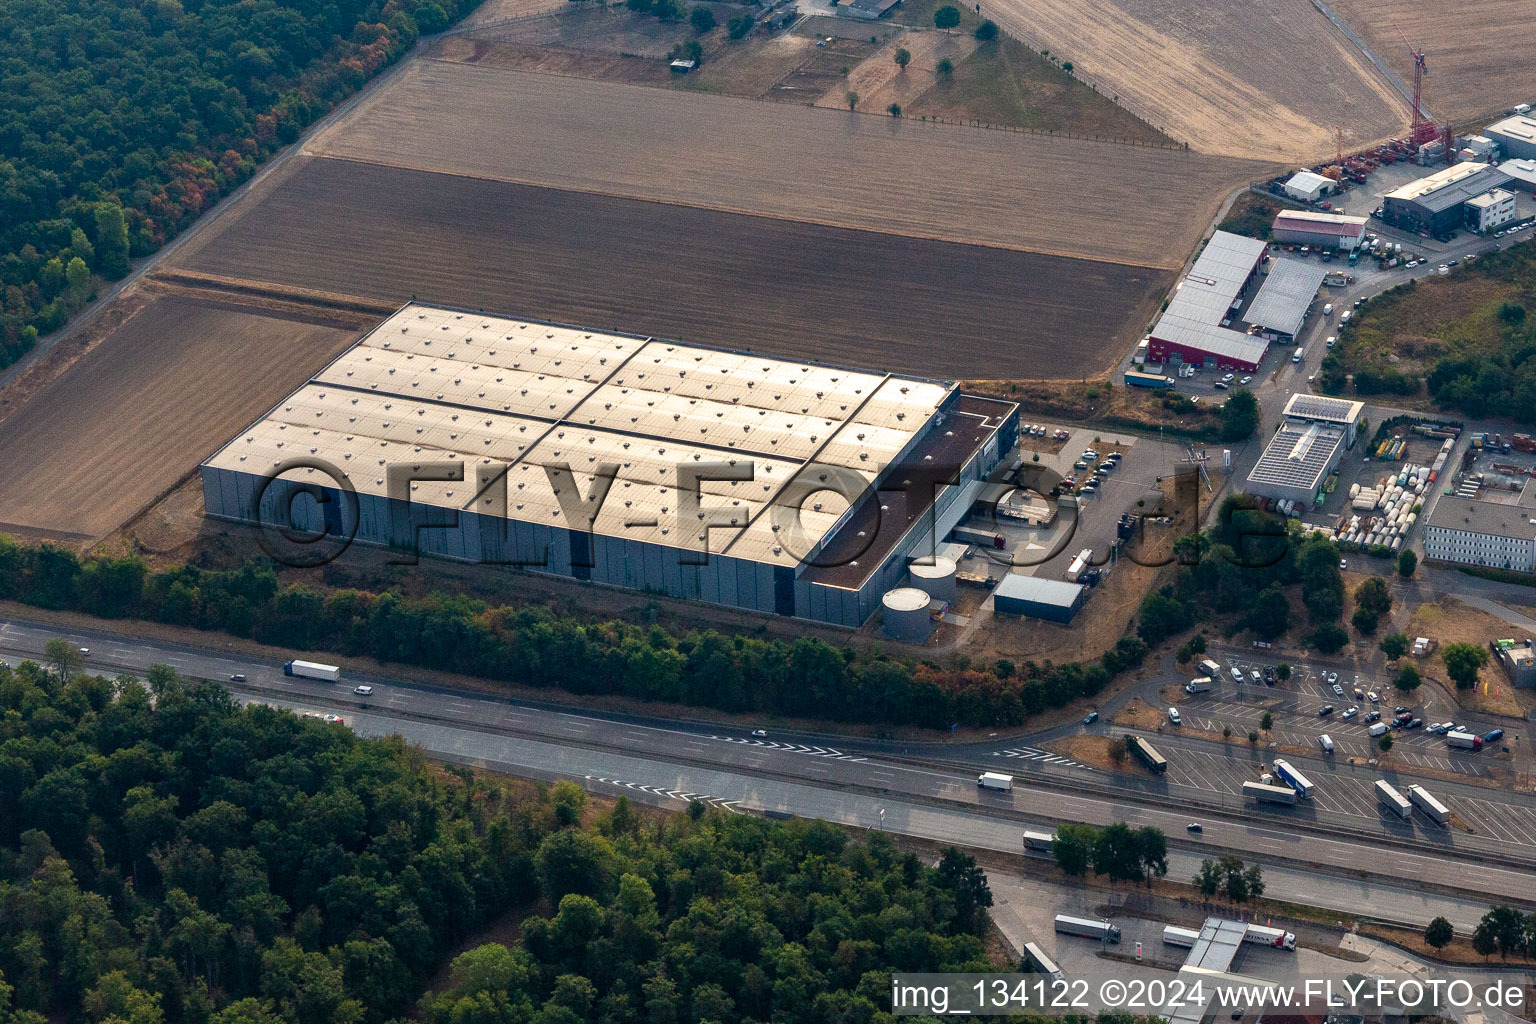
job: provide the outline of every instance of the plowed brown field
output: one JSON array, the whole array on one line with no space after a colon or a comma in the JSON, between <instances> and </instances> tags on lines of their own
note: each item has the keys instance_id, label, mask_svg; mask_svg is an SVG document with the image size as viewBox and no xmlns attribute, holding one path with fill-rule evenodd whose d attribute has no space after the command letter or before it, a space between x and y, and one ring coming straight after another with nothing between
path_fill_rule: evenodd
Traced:
<instances>
[{"instance_id":1,"label":"plowed brown field","mask_svg":"<svg viewBox=\"0 0 1536 1024\"><path fill-rule=\"evenodd\" d=\"M985 10L1006 32L1075 65L1075 71L1177 141L1185 141L1201 152L1258 159L1305 161L1320 158L1334 150L1333 124L1344 127L1346 144L1374 141L1397 133L1407 122L1407 104L1373 65L1307 0L994 0ZM1422 0L1398 0L1403 7L1436 8L1447 21L1461 16L1468 5Z\"/></svg>"},{"instance_id":2,"label":"plowed brown field","mask_svg":"<svg viewBox=\"0 0 1536 1024\"><path fill-rule=\"evenodd\" d=\"M1411 86L1413 69L1409 43L1426 51L1430 74L1424 84L1424 103L1436 118L1457 120L1495 114L1518 104L1536 101L1536 6L1529 0L1479 0L1475 3L1434 2L1430 0L1330 0L1330 6L1403 81Z\"/></svg>"},{"instance_id":3,"label":"plowed brown field","mask_svg":"<svg viewBox=\"0 0 1536 1024\"><path fill-rule=\"evenodd\" d=\"M195 252L177 257L183 266L214 274L403 301L410 298L803 358L949 377L1074 377L1101 371L1125 349L1171 280L1164 271L932 241L345 161L318 159L309 162Z\"/></svg>"},{"instance_id":4,"label":"plowed brown field","mask_svg":"<svg viewBox=\"0 0 1536 1024\"><path fill-rule=\"evenodd\" d=\"M1264 176L1268 166L1176 151L989 130L434 61L420 60L309 144L305 152L383 164L849 227L1175 269L1180 266L1231 187Z\"/></svg>"},{"instance_id":5,"label":"plowed brown field","mask_svg":"<svg viewBox=\"0 0 1536 1024\"><path fill-rule=\"evenodd\" d=\"M0 426L0 531L76 539L95 539L112 531L175 484L210 451L291 391L357 336L357 332L303 321L255 314L249 309L174 296L157 297Z\"/></svg>"}]
</instances>

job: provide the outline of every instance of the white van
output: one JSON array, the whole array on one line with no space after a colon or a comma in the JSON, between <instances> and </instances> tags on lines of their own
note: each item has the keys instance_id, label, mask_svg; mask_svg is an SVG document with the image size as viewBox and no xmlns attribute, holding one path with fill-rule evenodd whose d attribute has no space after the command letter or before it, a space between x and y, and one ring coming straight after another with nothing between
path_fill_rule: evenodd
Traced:
<instances>
[{"instance_id":1,"label":"white van","mask_svg":"<svg viewBox=\"0 0 1536 1024\"><path fill-rule=\"evenodd\" d=\"M1325 754L1332 754L1334 751L1334 743L1329 735L1324 734L1319 737L1319 743L1322 750Z\"/></svg>"},{"instance_id":2,"label":"white van","mask_svg":"<svg viewBox=\"0 0 1536 1024\"><path fill-rule=\"evenodd\" d=\"M1167 712L1168 721L1173 725L1177 725L1181 724L1181 715L1177 708L1170 707Z\"/></svg>"},{"instance_id":3,"label":"white van","mask_svg":"<svg viewBox=\"0 0 1536 1024\"><path fill-rule=\"evenodd\" d=\"M1304 347L1298 346L1294 352L1291 361L1294 363L1298 364L1302 362L1304 357Z\"/></svg>"},{"instance_id":4,"label":"white van","mask_svg":"<svg viewBox=\"0 0 1536 1024\"><path fill-rule=\"evenodd\" d=\"M1323 309L1324 316L1331 316L1334 311L1334 305L1331 303L1326 303Z\"/></svg>"},{"instance_id":5,"label":"white van","mask_svg":"<svg viewBox=\"0 0 1536 1024\"><path fill-rule=\"evenodd\" d=\"M1516 105L1513 109L1513 113L1516 115L1526 115L1530 113L1532 108L1530 104L1522 103Z\"/></svg>"},{"instance_id":6,"label":"white van","mask_svg":"<svg viewBox=\"0 0 1536 1024\"><path fill-rule=\"evenodd\" d=\"M1231 668L1231 674L1234 680L1238 683L1242 683L1244 680L1243 671L1238 667L1235 666Z\"/></svg>"},{"instance_id":7,"label":"white van","mask_svg":"<svg viewBox=\"0 0 1536 1024\"><path fill-rule=\"evenodd\" d=\"M1379 737L1387 733L1389 728L1386 723L1378 721L1369 727L1368 732L1371 737Z\"/></svg>"},{"instance_id":8,"label":"white van","mask_svg":"<svg viewBox=\"0 0 1536 1024\"><path fill-rule=\"evenodd\" d=\"M1341 325L1346 324L1352 319L1353 310L1346 310L1341 314L1340 321Z\"/></svg>"}]
</instances>

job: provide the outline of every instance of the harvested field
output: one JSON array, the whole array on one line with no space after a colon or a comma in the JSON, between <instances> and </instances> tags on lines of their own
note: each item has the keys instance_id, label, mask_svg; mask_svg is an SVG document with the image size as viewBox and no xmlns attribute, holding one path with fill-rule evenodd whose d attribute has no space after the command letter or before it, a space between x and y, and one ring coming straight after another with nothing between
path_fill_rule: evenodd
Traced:
<instances>
[{"instance_id":1,"label":"harvested field","mask_svg":"<svg viewBox=\"0 0 1536 1024\"><path fill-rule=\"evenodd\" d=\"M1536 99L1536 78L1532 71L1532 53L1536 48L1536 18L1529 0L1481 0L1474 4L1433 3L1422 0L1330 0L1330 5L1386 65L1411 89L1413 66L1409 45L1425 50L1431 74L1424 82L1424 104L1434 117L1459 120L1504 112L1515 104Z\"/></svg>"},{"instance_id":2,"label":"harvested field","mask_svg":"<svg viewBox=\"0 0 1536 1024\"><path fill-rule=\"evenodd\" d=\"M1008 33L1073 65L1076 73L1168 135L1202 152L1257 159L1309 161L1334 151L1333 124L1344 126L1346 145L1377 140L1397 133L1407 124L1408 106L1388 81L1308 0L1279 0L1263 4L1242 0L1002 0L987 7L987 14ZM1459 8L1439 5L1447 22L1458 17ZM1425 0L1400 0L1399 6L1427 7ZM1520 65L1510 57L1511 73Z\"/></svg>"},{"instance_id":3,"label":"harvested field","mask_svg":"<svg viewBox=\"0 0 1536 1024\"><path fill-rule=\"evenodd\" d=\"M0 492L0 531L73 540L94 539L111 532L191 472L214 445L227 439L299 384L354 339L359 332L327 323L258 313L246 307L173 295L156 297L0 425L0 476L8 483Z\"/></svg>"},{"instance_id":4,"label":"harvested field","mask_svg":"<svg viewBox=\"0 0 1536 1024\"><path fill-rule=\"evenodd\" d=\"M429 301L814 359L951 377L1082 375L1113 362L1153 309L1171 275L1139 268L894 236L336 160L303 160L291 176L176 261L185 267L224 276L401 301L413 296Z\"/></svg>"},{"instance_id":5,"label":"harvested field","mask_svg":"<svg viewBox=\"0 0 1536 1024\"><path fill-rule=\"evenodd\" d=\"M946 59L958 66L977 48L977 41L971 35L952 35L936 31L904 33L895 37L867 60L854 68L844 82L830 90L816 102L819 107L846 107L844 92L851 90L859 96L859 109L884 112L892 102L908 107L920 96L934 87L936 80L936 66L939 60ZM897 48L905 48L911 56L911 64L905 68L898 67L893 60Z\"/></svg>"},{"instance_id":6,"label":"harvested field","mask_svg":"<svg viewBox=\"0 0 1536 1024\"><path fill-rule=\"evenodd\" d=\"M375 163L947 240L1177 269L1213 216L1230 186L1261 176L1265 166L1174 151L972 128L601 82L421 59L308 144L306 152Z\"/></svg>"}]
</instances>

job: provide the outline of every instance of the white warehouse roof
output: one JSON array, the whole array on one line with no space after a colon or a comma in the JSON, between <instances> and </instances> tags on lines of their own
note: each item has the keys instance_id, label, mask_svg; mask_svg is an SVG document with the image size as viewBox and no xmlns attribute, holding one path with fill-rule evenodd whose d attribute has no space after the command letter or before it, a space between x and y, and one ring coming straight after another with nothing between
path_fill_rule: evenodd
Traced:
<instances>
[{"instance_id":1,"label":"white warehouse roof","mask_svg":"<svg viewBox=\"0 0 1536 1024\"><path fill-rule=\"evenodd\" d=\"M1264 241L1217 230L1173 296L1151 334L1161 341L1193 347L1214 355L1232 357L1256 364L1268 346L1264 340L1221 326L1221 321L1229 317L1246 281L1266 248Z\"/></svg>"},{"instance_id":2,"label":"white warehouse roof","mask_svg":"<svg viewBox=\"0 0 1536 1024\"><path fill-rule=\"evenodd\" d=\"M1311 171L1301 170L1286 182L1286 187L1300 191L1309 193L1336 186L1337 181Z\"/></svg>"},{"instance_id":3,"label":"white warehouse roof","mask_svg":"<svg viewBox=\"0 0 1536 1024\"><path fill-rule=\"evenodd\" d=\"M591 528L600 534L701 551L696 525L679 520L678 466L741 461L754 467L752 480L702 481L702 509L723 512L736 527L708 530L708 551L788 566L797 562L774 526L790 508L776 505L788 483L807 461L837 467L869 482L910 446L954 387L948 383L793 362L670 342L413 304L401 309L210 458L206 466L263 476L293 457L322 459L341 470L360 494L388 495L387 466L399 463L461 461L465 481L413 483L412 501L445 508L496 513L474 485L479 474L507 473L506 515L514 520L584 530L586 522L570 523L545 466L568 464L580 500L591 494L599 466L608 462L620 468ZM804 537L823 539L847 509L846 502L823 490L820 508L798 512ZM283 478L330 483L302 470L289 470Z\"/></svg>"},{"instance_id":4,"label":"white warehouse roof","mask_svg":"<svg viewBox=\"0 0 1536 1024\"><path fill-rule=\"evenodd\" d=\"M1321 286L1327 271L1323 266L1292 259L1278 258L1271 261L1269 272L1245 315L1246 322L1264 327L1272 331L1293 336L1299 331L1311 303Z\"/></svg>"},{"instance_id":5,"label":"white warehouse roof","mask_svg":"<svg viewBox=\"0 0 1536 1024\"><path fill-rule=\"evenodd\" d=\"M1307 421L1348 425L1357 422L1365 406L1361 402L1299 392L1289 399L1283 411L1285 417Z\"/></svg>"}]
</instances>

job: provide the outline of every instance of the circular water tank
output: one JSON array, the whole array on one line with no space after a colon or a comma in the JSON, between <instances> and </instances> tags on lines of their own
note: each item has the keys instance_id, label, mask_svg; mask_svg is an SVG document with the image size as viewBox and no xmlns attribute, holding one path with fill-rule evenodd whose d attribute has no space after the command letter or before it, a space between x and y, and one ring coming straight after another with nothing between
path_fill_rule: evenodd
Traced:
<instances>
[{"instance_id":1,"label":"circular water tank","mask_svg":"<svg viewBox=\"0 0 1536 1024\"><path fill-rule=\"evenodd\" d=\"M912 583L926 592L931 598L947 602L955 601L957 587L956 576L956 564L952 559L942 556L936 556L931 559L909 565Z\"/></svg>"},{"instance_id":2,"label":"circular water tank","mask_svg":"<svg viewBox=\"0 0 1536 1024\"><path fill-rule=\"evenodd\" d=\"M883 632L886 637L906 643L922 643L931 632L931 621L929 617L930 598L927 592L916 588L908 587L888 591L883 597Z\"/></svg>"}]
</instances>

